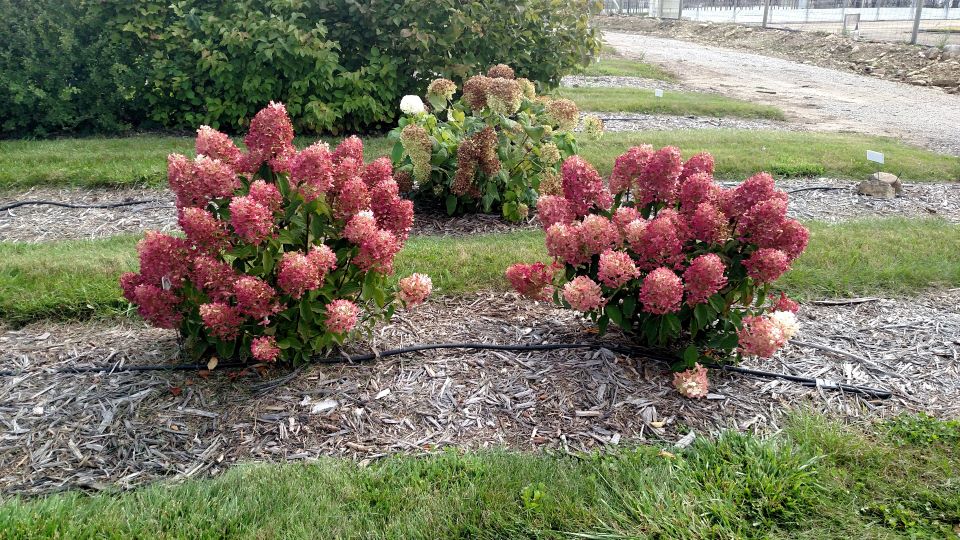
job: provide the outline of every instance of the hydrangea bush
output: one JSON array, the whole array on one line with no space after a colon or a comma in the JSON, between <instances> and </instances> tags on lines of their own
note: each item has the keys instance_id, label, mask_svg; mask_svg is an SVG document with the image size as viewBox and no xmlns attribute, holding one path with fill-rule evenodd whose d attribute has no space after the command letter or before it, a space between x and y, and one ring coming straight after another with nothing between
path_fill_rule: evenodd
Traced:
<instances>
[{"instance_id":1,"label":"hydrangea bush","mask_svg":"<svg viewBox=\"0 0 960 540\"><path fill-rule=\"evenodd\" d=\"M426 104L417 96L406 96L399 104L404 115L389 136L396 141L393 156L402 190L412 190L422 199L440 202L449 214L500 211L507 220L517 221L527 217L542 190L559 189L559 167L563 159L578 152L573 131L580 121L578 108L572 101L537 96L535 86L530 80L516 77L510 66L499 64L490 68L486 75L476 75L466 81L458 98L456 84L448 79L435 79L427 87ZM602 133L602 123L594 117L585 123L591 135Z\"/></svg>"},{"instance_id":2,"label":"hydrangea bush","mask_svg":"<svg viewBox=\"0 0 960 540\"><path fill-rule=\"evenodd\" d=\"M678 148L633 147L617 158L607 187L595 169L578 155L567 158L561 168L561 193L542 196L538 202L538 214L546 233L546 248L554 263L515 264L505 274L516 291L539 300L550 300L589 315L603 333L612 322L647 346L671 349L677 354L675 387L687 397L707 396L706 371L700 363L719 364L738 361L744 354L770 358L797 331L797 304L782 294L770 297L771 286L806 248L809 232L797 221L786 217L787 194L776 189L771 175L762 172L727 190L713 180L713 157L703 152L683 162Z\"/></svg>"},{"instance_id":3,"label":"hydrangea bush","mask_svg":"<svg viewBox=\"0 0 960 540\"><path fill-rule=\"evenodd\" d=\"M195 160L174 153L168 157L168 179L175 196L182 237L150 232L138 245L140 272L121 276L123 294L146 320L157 327L179 329L186 351L195 358L208 354L269 362L281 360L300 362L342 343L350 334L392 314L398 301L409 307L423 302L432 289L429 277L418 274L399 280L399 295L388 287L387 279L393 272L393 259L406 240L413 221L413 203L400 197L388 157L364 164L362 140L350 136L331 151L326 143L316 143L298 152L293 145L294 131L284 105L272 102L252 119L245 141L248 152L242 152L227 135L205 126L198 129Z\"/></svg>"}]
</instances>

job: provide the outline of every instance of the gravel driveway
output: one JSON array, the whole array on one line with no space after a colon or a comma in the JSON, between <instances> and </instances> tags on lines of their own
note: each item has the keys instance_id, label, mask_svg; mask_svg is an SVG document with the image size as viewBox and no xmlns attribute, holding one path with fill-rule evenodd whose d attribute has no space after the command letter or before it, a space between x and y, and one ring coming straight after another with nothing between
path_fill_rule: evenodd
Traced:
<instances>
[{"instance_id":1,"label":"gravel driveway","mask_svg":"<svg viewBox=\"0 0 960 540\"><path fill-rule=\"evenodd\" d=\"M875 135L898 137L934 150L960 156L960 96L947 94L936 89L913 86L765 56L682 41L635 34L604 32L605 40L626 57L642 56L645 60L665 66L677 73L684 85L690 89L714 91L733 97L778 106L794 121L804 123L819 131L852 131Z\"/></svg>"}]
</instances>

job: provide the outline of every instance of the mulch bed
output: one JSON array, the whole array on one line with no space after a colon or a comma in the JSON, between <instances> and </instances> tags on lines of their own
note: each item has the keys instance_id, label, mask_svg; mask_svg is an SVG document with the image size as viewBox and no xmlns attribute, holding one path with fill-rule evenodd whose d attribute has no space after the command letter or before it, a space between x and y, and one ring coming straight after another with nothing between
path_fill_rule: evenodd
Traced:
<instances>
[{"instance_id":1,"label":"mulch bed","mask_svg":"<svg viewBox=\"0 0 960 540\"><path fill-rule=\"evenodd\" d=\"M149 328L135 322L40 323L0 334L0 368L20 373L0 378L0 489L6 493L38 494L73 488L94 490L128 488L162 477L176 479L216 474L238 461L291 462L331 455L366 461L397 452L419 454L447 446L589 451L624 443L650 443L670 447L690 430L701 436L725 428L766 432L778 429L784 412L798 405L849 418L888 416L906 410L926 410L940 416L958 416L960 408L960 289L928 293L912 300L878 299L835 305L805 305L801 311L802 331L797 340L817 346L790 345L773 360L747 362L747 366L893 390L893 399L878 400L785 382L713 373L710 399L690 402L673 390L666 365L606 352L577 350L526 353L443 350L358 364L315 365L296 370L173 372L55 373L56 368L101 365L147 365L178 361L176 333ZM596 341L592 326L572 312L520 299L511 293L484 293L453 298L439 297L412 312L401 312L355 352L431 342L539 343ZM607 343L625 343L624 337L610 333Z\"/></svg>"},{"instance_id":2,"label":"mulch bed","mask_svg":"<svg viewBox=\"0 0 960 540\"><path fill-rule=\"evenodd\" d=\"M112 209L70 209L51 206L25 206L0 213L0 241L38 242L54 240L106 238L120 234L142 234L145 230L177 231L176 215L172 194L167 190L127 189L59 189L41 188L19 193L0 193L0 206L22 200L48 200L84 204L96 204L159 198L159 202ZM904 184L904 196L893 199L880 199L858 195L855 182L821 178L779 181L779 187L787 190L815 186L830 186L842 189L827 191L806 191L790 195L790 213L794 218L830 221L841 221L865 217L941 217L951 222L960 223L960 183L930 183ZM451 217L432 209L417 209L413 235L432 235L455 236L537 229L539 225L535 218L519 223L508 223L498 215L480 214Z\"/></svg>"}]
</instances>

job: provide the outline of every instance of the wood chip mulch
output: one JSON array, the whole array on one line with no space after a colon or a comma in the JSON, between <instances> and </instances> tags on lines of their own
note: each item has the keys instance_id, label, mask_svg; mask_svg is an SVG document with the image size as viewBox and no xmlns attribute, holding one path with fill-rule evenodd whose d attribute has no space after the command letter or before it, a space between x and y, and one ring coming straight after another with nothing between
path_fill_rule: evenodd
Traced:
<instances>
[{"instance_id":1,"label":"wood chip mulch","mask_svg":"<svg viewBox=\"0 0 960 540\"><path fill-rule=\"evenodd\" d=\"M352 457L362 462L395 453L424 453L448 446L589 451L623 443L689 444L688 429L702 437L723 428L766 432L778 429L784 411L801 405L847 418L884 417L906 410L926 410L942 417L960 415L960 289L927 293L913 300L871 299L827 305L806 304L801 311L802 331L795 342L773 360L747 362L747 366L893 390L892 400L872 399L778 381L714 372L710 398L694 402L677 396L665 365L600 351L572 350L528 353L442 350L358 364L315 365L296 370L176 372L55 373L56 368L101 365L150 365L178 361L176 333L149 328L138 322L41 323L16 330L0 330L0 369L18 373L0 377L0 490L5 493L37 494L75 488L94 490L125 489L159 478L184 478L217 474L236 461L286 462L308 460L327 455ZM379 350L426 342L538 343L595 341L593 328L573 312L520 299L511 293L482 293L455 298L439 297L414 311L400 313L366 344ZM623 337L610 333L608 343L625 343Z\"/></svg>"}]
</instances>

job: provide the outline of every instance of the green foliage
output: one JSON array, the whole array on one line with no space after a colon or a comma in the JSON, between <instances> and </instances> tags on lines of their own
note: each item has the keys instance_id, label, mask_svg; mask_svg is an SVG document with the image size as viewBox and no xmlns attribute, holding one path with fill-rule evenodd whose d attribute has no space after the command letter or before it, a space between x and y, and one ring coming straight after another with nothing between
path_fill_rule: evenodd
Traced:
<instances>
[{"instance_id":1,"label":"green foliage","mask_svg":"<svg viewBox=\"0 0 960 540\"><path fill-rule=\"evenodd\" d=\"M923 412L916 414L902 414L890 420L886 424L889 435L894 439L906 443L917 445L930 445L938 443L942 443L955 446L960 445L960 420L939 420Z\"/></svg>"},{"instance_id":2,"label":"green foliage","mask_svg":"<svg viewBox=\"0 0 960 540\"><path fill-rule=\"evenodd\" d=\"M0 33L0 134L10 136L40 136L70 132L114 133L134 127L186 129L203 123L228 131L239 131L262 104L272 100L285 102L299 130L334 133L382 129L396 121L396 101L433 74L465 75L493 62L511 61L543 85L554 85L564 75L589 62L599 49L598 33L586 23L596 8L596 1L523 0L506 7L497 0L458 2L450 0L379 0L361 3L354 0L239 0L231 2L208 0L37 0L0 0L0 11L8 17Z\"/></svg>"},{"instance_id":3,"label":"green foliage","mask_svg":"<svg viewBox=\"0 0 960 540\"><path fill-rule=\"evenodd\" d=\"M112 133L129 129L145 112L138 98L144 78L127 50L103 34L101 22L97 15L85 9L82 2L71 0L0 0L0 11L3 15L3 23L0 27L0 136L43 136L63 132L89 132Z\"/></svg>"},{"instance_id":4,"label":"green foliage","mask_svg":"<svg viewBox=\"0 0 960 540\"><path fill-rule=\"evenodd\" d=\"M441 95L428 91L427 100L431 105L431 112L414 112L401 118L397 127L389 135L395 143L393 159L399 173L412 177L416 184L411 186L419 199L445 208L448 214L500 211L507 220L516 221L526 218L538 199L541 182L548 181L558 185L558 171L563 158L578 152L577 142L571 130L578 123L575 104L568 102L568 119L558 119L549 110L549 102L538 98L529 79L489 78L478 76L466 82L479 81L486 85L501 83L513 91L512 104L507 104L487 87L481 88L472 99L465 94L453 100L452 93Z\"/></svg>"}]
</instances>

